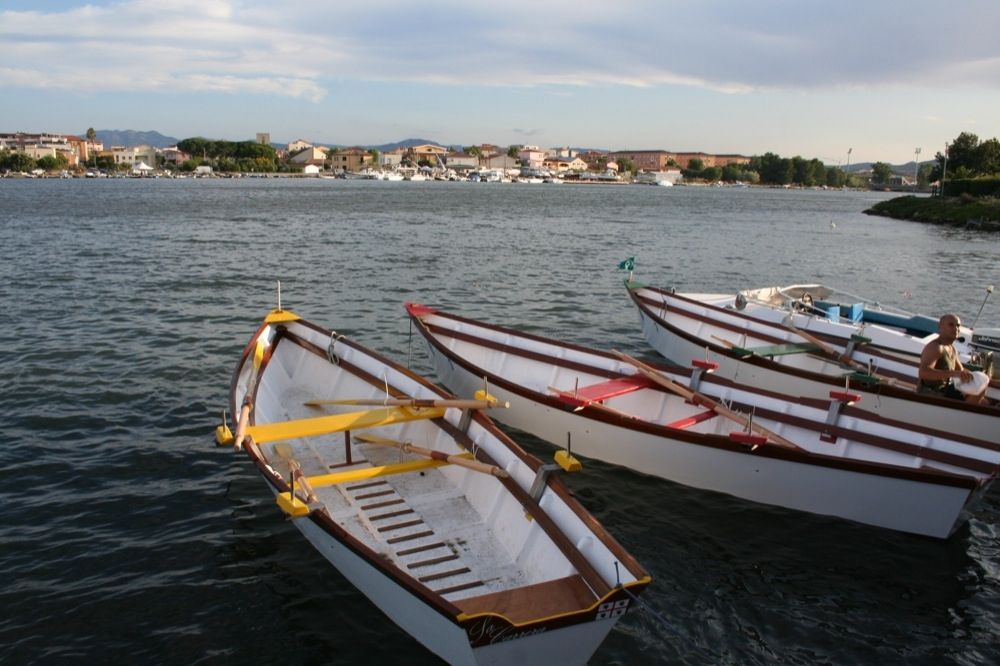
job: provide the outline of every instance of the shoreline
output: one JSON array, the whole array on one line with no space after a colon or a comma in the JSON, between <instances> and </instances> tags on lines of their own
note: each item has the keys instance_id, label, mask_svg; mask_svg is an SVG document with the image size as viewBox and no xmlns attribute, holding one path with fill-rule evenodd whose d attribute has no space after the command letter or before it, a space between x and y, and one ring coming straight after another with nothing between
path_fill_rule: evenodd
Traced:
<instances>
[{"instance_id":1,"label":"shoreline","mask_svg":"<svg viewBox=\"0 0 1000 666\"><path fill-rule=\"evenodd\" d=\"M995 198L966 196L941 198L935 197L920 197L909 195L880 202L862 212L868 215L933 224L1000 231L1000 199Z\"/></svg>"}]
</instances>

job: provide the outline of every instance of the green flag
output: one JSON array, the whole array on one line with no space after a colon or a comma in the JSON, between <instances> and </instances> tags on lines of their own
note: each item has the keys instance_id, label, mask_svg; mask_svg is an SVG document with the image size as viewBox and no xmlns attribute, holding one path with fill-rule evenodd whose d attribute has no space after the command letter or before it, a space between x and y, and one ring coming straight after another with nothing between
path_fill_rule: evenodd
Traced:
<instances>
[{"instance_id":1,"label":"green flag","mask_svg":"<svg viewBox=\"0 0 1000 666\"><path fill-rule=\"evenodd\" d=\"M622 270L626 270L630 271L634 270L635 266L635 257L630 257L623 261L618 264L618 268Z\"/></svg>"}]
</instances>

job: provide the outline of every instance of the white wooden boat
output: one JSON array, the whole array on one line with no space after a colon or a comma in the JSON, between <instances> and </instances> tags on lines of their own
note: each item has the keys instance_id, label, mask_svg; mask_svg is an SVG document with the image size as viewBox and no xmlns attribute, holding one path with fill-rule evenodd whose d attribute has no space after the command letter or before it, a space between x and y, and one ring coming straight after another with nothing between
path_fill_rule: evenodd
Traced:
<instances>
[{"instance_id":1,"label":"white wooden boat","mask_svg":"<svg viewBox=\"0 0 1000 666\"><path fill-rule=\"evenodd\" d=\"M821 330L799 328L800 322L769 321L749 315L735 303L735 295L681 293L626 281L629 295L639 312L642 331L652 347L674 363L685 365L695 360L710 357L719 364L718 374L744 384L762 386L782 393L821 398L840 387L865 396L865 408L887 417L914 425L940 429L993 442L1000 442L1000 410L993 406L975 405L916 391L915 366L902 352L855 339L838 339Z\"/></svg>"},{"instance_id":2,"label":"white wooden boat","mask_svg":"<svg viewBox=\"0 0 1000 666\"><path fill-rule=\"evenodd\" d=\"M804 331L814 336L830 340L845 349L854 341L853 349L864 363L866 350L881 350L887 355L888 363L894 363L894 355L901 360L895 371L916 380L915 369L924 346L938 335L938 319L865 299L821 284L797 284L743 290L732 296L722 294L702 295L715 304L738 309L748 315L766 322ZM955 347L964 363L988 368L991 374L1000 368L994 369L994 355L1000 348L998 328L974 329L962 325ZM874 355L873 364L882 360ZM994 288L988 287L987 299Z\"/></svg>"},{"instance_id":3,"label":"white wooden boat","mask_svg":"<svg viewBox=\"0 0 1000 666\"><path fill-rule=\"evenodd\" d=\"M705 372L711 365L700 361L695 371L651 366L621 354L602 352L463 318L420 305L407 304L412 323L426 339L438 377L454 391L466 392L487 382L492 393L512 406L494 414L497 419L557 444L571 438L572 451L690 486L713 490L756 501L939 538L947 537L965 520L965 512L992 483L1000 470L1000 445L888 420L852 405L862 397L838 390L822 399L792 397L729 381Z\"/></svg>"},{"instance_id":4,"label":"white wooden boat","mask_svg":"<svg viewBox=\"0 0 1000 666\"><path fill-rule=\"evenodd\" d=\"M494 403L485 394L474 400L458 400L416 375L352 341L279 309L270 313L247 345L231 380L231 407L236 419L235 436L221 426L216 438L246 452L276 497L279 506L320 553L389 618L434 653L451 664L584 664L650 580L643 568L573 499L550 465L543 465L503 434L479 409ZM564 454L556 457L568 466L574 459Z\"/></svg>"}]
</instances>

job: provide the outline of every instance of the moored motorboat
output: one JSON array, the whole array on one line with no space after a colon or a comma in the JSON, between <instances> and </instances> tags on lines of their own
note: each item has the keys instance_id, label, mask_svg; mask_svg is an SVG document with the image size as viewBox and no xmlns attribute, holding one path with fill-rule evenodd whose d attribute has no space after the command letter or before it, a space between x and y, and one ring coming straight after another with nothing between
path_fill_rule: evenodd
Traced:
<instances>
[{"instance_id":1,"label":"moored motorboat","mask_svg":"<svg viewBox=\"0 0 1000 666\"><path fill-rule=\"evenodd\" d=\"M462 400L347 338L279 309L269 314L248 343L232 376L230 402L236 434L221 425L216 438L246 452L276 497L279 506L317 550L389 618L435 654L452 664L522 664L585 663L650 579L641 566L573 499L551 465L543 465L507 437L480 410L497 404L488 394ZM575 460L566 453L556 455L561 464L571 468Z\"/></svg>"},{"instance_id":2,"label":"moored motorboat","mask_svg":"<svg viewBox=\"0 0 1000 666\"><path fill-rule=\"evenodd\" d=\"M683 293L626 281L627 290L639 313L642 330L650 345L669 360L682 365L707 356L719 364L718 374L744 384L763 386L782 393L822 398L838 388L848 389L865 397L866 408L889 418L916 425L944 430L994 442L1000 441L1000 409L986 405L976 405L916 391L915 362L898 351L870 344L866 339L851 338L838 340L820 330L815 335L797 320L768 321L747 314L738 306L735 295Z\"/></svg>"},{"instance_id":3,"label":"moored motorboat","mask_svg":"<svg viewBox=\"0 0 1000 666\"><path fill-rule=\"evenodd\" d=\"M598 351L452 315L421 305L406 305L415 328L425 337L439 379L453 391L464 392L486 383L492 393L512 406L495 414L496 419L560 445L569 437L574 452L691 486L722 492L751 500L939 538L948 537L964 520L965 512L990 485L1000 470L1000 445L888 420L852 405L862 397L840 390L822 400L793 397L725 380L708 372L712 366L701 361L693 371L653 366L621 354Z\"/></svg>"}]
</instances>

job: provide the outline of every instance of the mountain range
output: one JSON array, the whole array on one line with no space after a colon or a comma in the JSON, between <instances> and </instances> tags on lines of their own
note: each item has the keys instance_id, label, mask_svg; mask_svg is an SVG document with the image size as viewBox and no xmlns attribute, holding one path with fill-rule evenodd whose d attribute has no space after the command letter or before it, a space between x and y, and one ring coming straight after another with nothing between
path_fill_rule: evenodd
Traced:
<instances>
[{"instance_id":1,"label":"mountain range","mask_svg":"<svg viewBox=\"0 0 1000 666\"><path fill-rule=\"evenodd\" d=\"M142 145L147 145L156 148L164 148L176 145L179 139L163 135L156 131L114 130L96 130L97 139L107 147L116 146L132 147ZM78 135L82 137L86 137L86 130Z\"/></svg>"},{"instance_id":2,"label":"mountain range","mask_svg":"<svg viewBox=\"0 0 1000 666\"><path fill-rule=\"evenodd\" d=\"M156 148L164 148L174 146L182 139L164 135L156 131L116 130L101 129L96 131L97 139L107 147L112 146L121 146L130 147L142 145L146 145ZM441 145L434 141L416 138L411 138L399 142L376 145L370 145L360 146L369 150L373 149L383 153L398 149L427 144ZM286 144L272 142L272 146L276 148L284 148ZM319 145L332 146L336 145L343 146L348 144L317 144ZM78 135L86 137L86 130Z\"/></svg>"}]
</instances>

